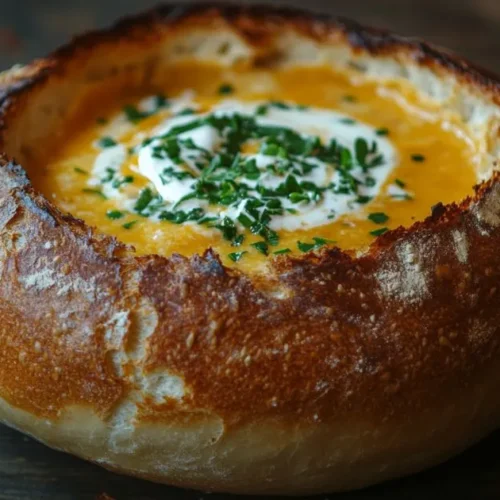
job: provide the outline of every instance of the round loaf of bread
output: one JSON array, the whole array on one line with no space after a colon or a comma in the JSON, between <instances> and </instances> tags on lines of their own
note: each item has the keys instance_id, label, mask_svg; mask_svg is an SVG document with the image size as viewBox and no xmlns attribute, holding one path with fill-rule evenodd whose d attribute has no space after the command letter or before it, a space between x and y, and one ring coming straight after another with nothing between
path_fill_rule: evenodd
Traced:
<instances>
[{"instance_id":1,"label":"round loaf of bread","mask_svg":"<svg viewBox=\"0 0 500 500\"><path fill-rule=\"evenodd\" d=\"M440 463L487 435L500 424L500 178L497 172L500 149L500 81L459 58L424 43L328 17L270 8L193 6L167 6L120 23L111 29L84 35L48 57L0 75L0 403L0 420L56 448L122 473L179 486L212 491L263 494L303 494L360 488ZM451 116L476 146L478 186L473 195L455 204L437 204L426 219L384 233L364 250L348 251L330 246L300 255L281 255L270 259L265 271L252 275L225 265L211 248L201 255L145 255L64 212L32 186L29 179L53 148L65 140L84 99L103 91L138 93L160 87L171 78L172 61L212 61L223 68L325 66L367 82L404 85L432 106L439 117Z\"/></svg>"}]
</instances>

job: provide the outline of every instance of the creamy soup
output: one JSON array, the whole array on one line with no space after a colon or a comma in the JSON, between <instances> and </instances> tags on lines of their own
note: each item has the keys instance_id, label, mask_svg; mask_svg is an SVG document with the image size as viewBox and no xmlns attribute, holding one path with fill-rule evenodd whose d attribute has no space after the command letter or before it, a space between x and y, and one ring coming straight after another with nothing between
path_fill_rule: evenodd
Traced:
<instances>
[{"instance_id":1,"label":"creamy soup","mask_svg":"<svg viewBox=\"0 0 500 500\"><path fill-rule=\"evenodd\" d=\"M459 125L443 121L407 89L357 82L326 68L267 69L234 71L206 64L183 63L172 68L162 93L139 97L110 107L109 98L92 102L93 119L77 121L69 137L44 166L31 173L34 185L63 209L136 248L138 254L191 255L214 247L224 263L249 271L261 268L272 256L290 253L298 254L333 244L345 249L362 249L386 231L427 217L434 203L457 201L470 194L475 183L475 144L466 140Z\"/></svg>"}]
</instances>

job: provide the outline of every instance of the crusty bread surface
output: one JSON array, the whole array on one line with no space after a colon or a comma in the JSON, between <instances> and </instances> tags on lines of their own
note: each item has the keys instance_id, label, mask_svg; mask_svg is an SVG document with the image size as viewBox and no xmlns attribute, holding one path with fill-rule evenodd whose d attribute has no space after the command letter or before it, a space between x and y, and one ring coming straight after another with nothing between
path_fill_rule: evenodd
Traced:
<instances>
[{"instance_id":1,"label":"crusty bread surface","mask_svg":"<svg viewBox=\"0 0 500 500\"><path fill-rule=\"evenodd\" d=\"M0 404L0 420L50 445L116 471L174 485L211 491L293 495L354 489L411 473L444 461L500 426L500 176L496 173L500 147L500 82L462 59L430 46L346 21L292 11L248 7L166 6L103 31L85 35L48 57L0 75ZM60 140L80 101L105 85L123 92L161 88L173 60L214 60L229 67L326 65L366 80L406 82L441 115L460 119L481 154L476 195L458 204L436 206L427 220L383 234L365 251L356 253L330 248L296 257L282 256L271 261L265 274L251 277L224 266L210 249L203 256L137 256L133 249L64 213L32 188L25 170L43 161L48 150Z\"/></svg>"}]
</instances>

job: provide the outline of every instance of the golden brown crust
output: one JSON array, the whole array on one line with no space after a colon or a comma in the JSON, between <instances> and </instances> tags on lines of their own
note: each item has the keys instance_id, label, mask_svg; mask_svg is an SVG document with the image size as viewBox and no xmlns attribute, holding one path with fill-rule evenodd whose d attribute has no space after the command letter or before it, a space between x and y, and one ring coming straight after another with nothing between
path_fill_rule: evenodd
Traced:
<instances>
[{"instance_id":1,"label":"golden brown crust","mask_svg":"<svg viewBox=\"0 0 500 500\"><path fill-rule=\"evenodd\" d=\"M123 394L123 385L106 361L106 351L103 347L103 325L112 310L123 301L119 262L116 256L119 245L113 240L96 237L81 222L61 214L39 195L33 192L20 168L2 158L0 162L2 179L0 186L2 242L0 271L2 280L0 307L2 320L0 341L3 365L0 376L3 394L9 400L40 415L56 415L61 407L82 402L92 404L102 415L106 415Z\"/></svg>"},{"instance_id":2,"label":"golden brown crust","mask_svg":"<svg viewBox=\"0 0 500 500\"><path fill-rule=\"evenodd\" d=\"M0 396L12 406L52 420L73 405L90 406L104 419L113 417L116 408L149 377L163 371L183 380L185 397L159 399L147 393L137 404L136 421L165 422L204 412L221 417L227 430L267 419L287 425L313 425L348 419L370 420L372 426L413 417L431 409L437 411L490 373L498 373L500 308L500 175L495 175L460 206L436 206L428 220L384 234L361 256L331 248L299 257L280 257L273 262L271 275L265 283L223 266L213 251L191 258L136 257L132 250L61 212L31 188L22 169L5 156L0 167L0 354ZM167 6L115 26L112 30L83 36L48 58L0 81L0 149L10 153L8 128L33 91L65 75L72 60L102 44L128 43L153 44L165 29L184 30L186 26L228 24L256 50L257 59L274 56L266 50L276 30L292 30L321 43L341 37L356 50L378 56L408 56L420 66L437 68L499 105L500 84L496 78L472 67L469 63L422 43L336 19L268 8ZM143 324L150 316L155 318L145 329ZM118 370L114 354L121 354ZM142 375L133 374L139 365Z\"/></svg>"}]
</instances>

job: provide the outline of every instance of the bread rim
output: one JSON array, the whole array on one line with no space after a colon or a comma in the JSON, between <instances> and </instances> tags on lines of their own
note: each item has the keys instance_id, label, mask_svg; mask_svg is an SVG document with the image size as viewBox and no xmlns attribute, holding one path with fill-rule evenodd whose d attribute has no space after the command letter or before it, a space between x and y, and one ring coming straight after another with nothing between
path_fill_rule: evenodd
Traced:
<instances>
[{"instance_id":1,"label":"bread rim","mask_svg":"<svg viewBox=\"0 0 500 500\"><path fill-rule=\"evenodd\" d=\"M423 43L335 18L273 8L200 5L187 7L170 5L124 21L110 29L84 35L48 57L0 76L0 317L0 420L56 448L69 452L116 471L174 485L205 490L244 493L300 494L353 489L421 470L445 460L496 429L500 422L500 331L500 179L495 170L499 150L500 84L497 78L444 51ZM184 57L217 59L221 64L330 64L373 80L404 80L445 112L459 117L483 149L485 182L478 186L474 195L459 204L437 205L426 220L385 233L361 254L330 248L296 257L283 256L273 260L267 277L253 278L223 266L214 251L192 257L136 256L132 249L64 213L33 189L21 165L28 165L57 138L78 99L107 81L136 88L163 80L166 61Z\"/></svg>"}]
</instances>

